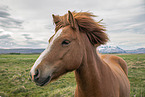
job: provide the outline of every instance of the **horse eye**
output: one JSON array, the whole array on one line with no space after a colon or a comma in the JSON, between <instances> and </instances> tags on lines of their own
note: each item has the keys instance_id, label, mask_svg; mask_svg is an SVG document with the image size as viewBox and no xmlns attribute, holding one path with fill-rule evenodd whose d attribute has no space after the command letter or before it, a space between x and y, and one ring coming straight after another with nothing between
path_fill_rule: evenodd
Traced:
<instances>
[{"instance_id":1,"label":"horse eye","mask_svg":"<svg viewBox=\"0 0 145 97\"><path fill-rule=\"evenodd\" d=\"M68 40L64 40L62 43L62 45L67 45L71 42Z\"/></svg>"}]
</instances>

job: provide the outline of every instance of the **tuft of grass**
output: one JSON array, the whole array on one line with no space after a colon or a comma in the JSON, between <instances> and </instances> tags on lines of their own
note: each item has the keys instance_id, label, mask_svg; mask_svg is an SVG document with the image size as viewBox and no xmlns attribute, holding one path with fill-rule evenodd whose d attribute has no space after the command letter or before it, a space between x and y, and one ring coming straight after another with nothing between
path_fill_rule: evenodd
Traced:
<instances>
[{"instance_id":1,"label":"tuft of grass","mask_svg":"<svg viewBox=\"0 0 145 97\"><path fill-rule=\"evenodd\" d=\"M18 55L12 54L9 54L5 55L0 55L0 96L5 97L32 97L30 96L39 97L73 97L75 92L76 84L75 77L73 72L67 74L59 78L58 80L51 83L44 87L36 86L35 83L32 83L29 76L29 72L36 59L38 58L39 54L22 54ZM130 97L140 97L145 97L145 54L131 54L127 55L124 54L120 55L116 55L121 57L127 62L128 66L128 76L130 81L131 87Z\"/></svg>"},{"instance_id":2,"label":"tuft of grass","mask_svg":"<svg viewBox=\"0 0 145 97\"><path fill-rule=\"evenodd\" d=\"M18 93L27 92L27 88L26 90L25 86L21 86L11 91L11 93L18 94Z\"/></svg>"}]
</instances>

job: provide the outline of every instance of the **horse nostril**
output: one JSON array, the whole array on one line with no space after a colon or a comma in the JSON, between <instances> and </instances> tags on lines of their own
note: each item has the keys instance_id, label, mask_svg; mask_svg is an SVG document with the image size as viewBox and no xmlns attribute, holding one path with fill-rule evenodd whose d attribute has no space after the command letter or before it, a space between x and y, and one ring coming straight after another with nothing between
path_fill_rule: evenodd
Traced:
<instances>
[{"instance_id":1,"label":"horse nostril","mask_svg":"<svg viewBox=\"0 0 145 97\"><path fill-rule=\"evenodd\" d=\"M38 76L39 73L38 68L35 73L34 78Z\"/></svg>"},{"instance_id":2,"label":"horse nostril","mask_svg":"<svg viewBox=\"0 0 145 97\"><path fill-rule=\"evenodd\" d=\"M37 69L34 76L34 80L37 81L39 78L39 70Z\"/></svg>"}]
</instances>

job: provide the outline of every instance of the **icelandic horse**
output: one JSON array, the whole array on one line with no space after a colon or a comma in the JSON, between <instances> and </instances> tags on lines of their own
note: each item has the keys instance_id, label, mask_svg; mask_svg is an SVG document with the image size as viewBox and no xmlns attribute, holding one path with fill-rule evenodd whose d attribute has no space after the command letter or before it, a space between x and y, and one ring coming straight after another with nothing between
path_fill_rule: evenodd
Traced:
<instances>
[{"instance_id":1,"label":"icelandic horse","mask_svg":"<svg viewBox=\"0 0 145 97\"><path fill-rule=\"evenodd\" d=\"M72 12L68 11L68 13L63 16L55 15L51 15L53 16L53 20L55 24L55 34L49 39L49 43L48 47L44 50L36 61L31 69L30 74L32 81L34 81L37 85L42 86L46 85L47 84L56 79L62 75L67 73L68 72L74 71L76 79L77 85L75 92L75 97L129 97L130 93L130 84L128 78L128 71L126 63L122 58L112 55L102 55L97 52L96 49L99 45L104 44L109 40L107 35L105 32L105 28L92 18L96 16L91 13L87 12Z\"/></svg>"}]
</instances>

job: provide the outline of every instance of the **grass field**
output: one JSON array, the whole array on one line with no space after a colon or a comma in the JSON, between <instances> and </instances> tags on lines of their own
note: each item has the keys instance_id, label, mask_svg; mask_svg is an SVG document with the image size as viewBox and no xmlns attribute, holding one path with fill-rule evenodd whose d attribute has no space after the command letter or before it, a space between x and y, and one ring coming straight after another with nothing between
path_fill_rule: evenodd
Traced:
<instances>
[{"instance_id":1,"label":"grass field","mask_svg":"<svg viewBox=\"0 0 145 97\"><path fill-rule=\"evenodd\" d=\"M47 97L73 97L76 85L74 73L69 73L63 76L59 79L57 81L53 82L48 85L44 87L40 87L35 85L35 83L32 83L29 76L29 72L31 67L34 63L36 59L37 59L39 55L38 54L28 55L16 55L12 54L14 55L0 55L0 96L3 97ZM131 88L130 97L145 97L145 54L138 54L128 55L124 54L126 55L116 55L122 57L127 63L128 64L129 78L131 86Z\"/></svg>"}]
</instances>

